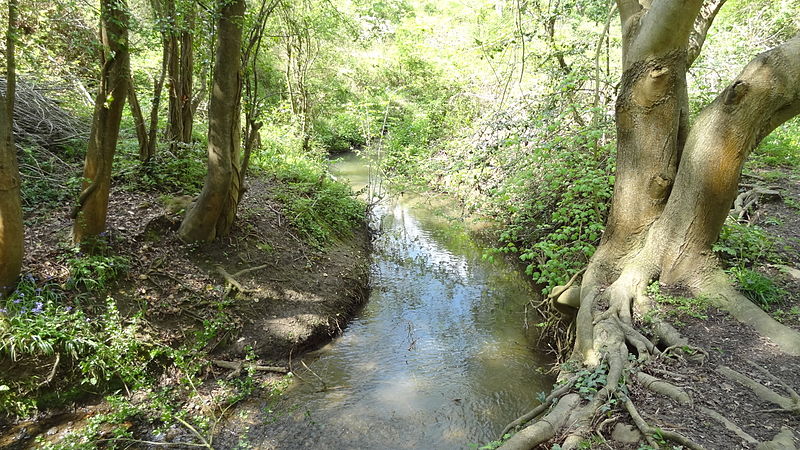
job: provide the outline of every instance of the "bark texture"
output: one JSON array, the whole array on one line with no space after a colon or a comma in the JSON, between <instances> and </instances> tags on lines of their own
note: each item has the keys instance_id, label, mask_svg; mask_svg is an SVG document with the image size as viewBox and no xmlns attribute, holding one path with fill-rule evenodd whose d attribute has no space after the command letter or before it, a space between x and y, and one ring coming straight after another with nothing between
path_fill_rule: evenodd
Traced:
<instances>
[{"instance_id":1,"label":"bark texture","mask_svg":"<svg viewBox=\"0 0 800 450\"><path fill-rule=\"evenodd\" d=\"M194 207L189 210L179 230L180 238L187 242L212 241L217 237L227 235L230 231L239 201L241 181L240 174L240 119L242 86L241 63L242 21L245 8L244 0L220 1L220 17L218 23L218 45L216 51L212 90L209 112L208 157L208 171L203 189Z\"/></svg>"},{"instance_id":2,"label":"bark texture","mask_svg":"<svg viewBox=\"0 0 800 450\"><path fill-rule=\"evenodd\" d=\"M111 169L119 132L121 118L129 85L128 16L127 5L124 0L102 0L101 5L101 38L103 46L103 62L99 89L95 100L94 117L84 166L82 192L74 212L73 241L79 243L100 234L105 229L111 181Z\"/></svg>"},{"instance_id":3,"label":"bark texture","mask_svg":"<svg viewBox=\"0 0 800 450\"><path fill-rule=\"evenodd\" d=\"M20 272L24 249L24 232L21 207L20 190L20 180L13 134L13 114L16 82L15 73L15 27L18 8L17 0L8 0L8 27L6 31L6 92L0 92L0 298L12 291Z\"/></svg>"}]
</instances>

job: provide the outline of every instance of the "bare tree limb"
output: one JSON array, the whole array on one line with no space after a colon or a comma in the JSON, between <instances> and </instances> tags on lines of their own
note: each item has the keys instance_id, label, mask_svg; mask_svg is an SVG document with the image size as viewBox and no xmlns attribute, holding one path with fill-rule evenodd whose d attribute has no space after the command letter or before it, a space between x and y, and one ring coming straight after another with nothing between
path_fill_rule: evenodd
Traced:
<instances>
[{"instance_id":1,"label":"bare tree limb","mask_svg":"<svg viewBox=\"0 0 800 450\"><path fill-rule=\"evenodd\" d=\"M691 32L689 36L689 40L687 62L687 68L691 66L700 53L708 32L712 24L714 19L721 8L725 4L726 0L706 0L700 9L699 13L696 18Z\"/></svg>"}]
</instances>

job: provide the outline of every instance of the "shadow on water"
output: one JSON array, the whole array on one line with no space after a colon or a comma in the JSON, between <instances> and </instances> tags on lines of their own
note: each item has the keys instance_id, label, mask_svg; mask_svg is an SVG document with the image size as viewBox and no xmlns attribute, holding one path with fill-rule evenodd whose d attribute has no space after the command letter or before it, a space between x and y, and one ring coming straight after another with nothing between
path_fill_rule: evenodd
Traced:
<instances>
[{"instance_id":1,"label":"shadow on water","mask_svg":"<svg viewBox=\"0 0 800 450\"><path fill-rule=\"evenodd\" d=\"M256 448L461 448L493 440L506 424L537 404L536 394L549 388L553 379L540 373L550 360L535 351L535 327L525 328L525 306L535 294L516 269L504 263L490 263L482 259L483 249L470 239L461 226L453 226L426 207L413 206L407 197L385 199L374 209L378 230L372 263L371 294L367 305L337 340L304 358L310 369L324 381L324 387L312 374L302 374L304 382L295 383L275 406L262 405L242 420L249 425L246 440ZM356 190L366 185L368 168L362 160L351 155L333 165L333 172L340 178L348 178Z\"/></svg>"}]
</instances>

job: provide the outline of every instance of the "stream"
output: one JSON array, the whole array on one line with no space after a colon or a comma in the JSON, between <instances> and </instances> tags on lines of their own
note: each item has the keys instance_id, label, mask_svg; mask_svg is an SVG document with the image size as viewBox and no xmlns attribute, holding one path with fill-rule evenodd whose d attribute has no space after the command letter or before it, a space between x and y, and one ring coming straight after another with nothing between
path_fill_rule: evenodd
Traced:
<instances>
[{"instance_id":1,"label":"stream","mask_svg":"<svg viewBox=\"0 0 800 450\"><path fill-rule=\"evenodd\" d=\"M535 350L536 318L525 305L536 295L518 270L507 263L483 260L485 249L469 237L462 221L447 220L446 209L423 198L403 195L384 199L374 209L374 226L379 229L374 245L371 272L371 294L365 307L348 326L341 337L303 358L315 376L301 368L302 380L292 384L275 404L260 405L257 413L240 417L247 429L241 439L256 448L310 448L329 449L352 448L468 448L494 440L505 425L537 404L537 393L549 390L553 379L542 373L550 360ZM369 170L364 160L350 154L332 165L332 172L358 190L367 185Z\"/></svg>"}]
</instances>

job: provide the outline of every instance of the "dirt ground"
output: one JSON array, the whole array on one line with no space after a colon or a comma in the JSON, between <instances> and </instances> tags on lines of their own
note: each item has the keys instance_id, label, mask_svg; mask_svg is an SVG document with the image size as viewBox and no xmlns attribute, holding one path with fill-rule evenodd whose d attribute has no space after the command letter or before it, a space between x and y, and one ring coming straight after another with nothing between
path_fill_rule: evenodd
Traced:
<instances>
[{"instance_id":1,"label":"dirt ground","mask_svg":"<svg viewBox=\"0 0 800 450\"><path fill-rule=\"evenodd\" d=\"M207 347L211 359L237 363L247 359L254 364L289 368L292 357L320 346L339 334L367 298L368 288L370 236L365 224L357 228L349 238L335 242L323 250L306 245L284 215L281 204L274 199L275 180L251 179L231 236L209 244L185 245L176 234L183 212L170 213L156 194L113 190L109 207L108 240L115 252L131 259L131 268L109 291L98 294L116 299L124 316L143 311L148 338L176 347L191 341L197 332L216 322L220 328ZM23 273L64 284L69 273L64 256L71 225L66 206L59 212L27 217L26 252ZM19 423L0 422L0 448L29 448L35 435L44 434L55 440L79 426L80 419L106 409L98 396L88 395L67 407L42 412L36 420ZM236 370L211 364L204 376L207 380L224 378ZM8 374L22 367L0 360L0 373ZM239 286L234 288L222 273L228 274Z\"/></svg>"}]
</instances>

